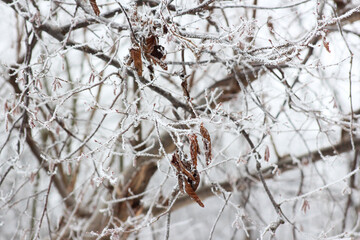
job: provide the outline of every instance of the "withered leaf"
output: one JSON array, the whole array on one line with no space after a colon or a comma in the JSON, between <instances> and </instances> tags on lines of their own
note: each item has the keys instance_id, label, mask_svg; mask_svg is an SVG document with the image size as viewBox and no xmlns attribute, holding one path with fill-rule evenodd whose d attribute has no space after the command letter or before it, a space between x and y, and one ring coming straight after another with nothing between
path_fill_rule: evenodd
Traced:
<instances>
[{"instance_id":1,"label":"withered leaf","mask_svg":"<svg viewBox=\"0 0 360 240\"><path fill-rule=\"evenodd\" d=\"M188 195L194 200L202 207L204 207L204 205L198 196L195 192L192 186L188 181L184 181L185 185L185 190Z\"/></svg>"},{"instance_id":2,"label":"withered leaf","mask_svg":"<svg viewBox=\"0 0 360 240\"><path fill-rule=\"evenodd\" d=\"M190 141L190 153L192 161L192 163L195 169L196 169L197 165L197 155L199 152L199 147L196 135L194 134L188 136Z\"/></svg>"},{"instance_id":3,"label":"withered leaf","mask_svg":"<svg viewBox=\"0 0 360 240\"><path fill-rule=\"evenodd\" d=\"M331 53L329 42L327 41L325 37L323 39L323 44L326 50L330 53Z\"/></svg>"},{"instance_id":4,"label":"withered leaf","mask_svg":"<svg viewBox=\"0 0 360 240\"><path fill-rule=\"evenodd\" d=\"M171 161L171 164L175 167L178 180L179 189L183 193L185 192L202 207L204 207L204 205L201 201L200 199L195 192L200 182L200 176L194 164L194 160L191 164L189 161L182 161L177 151L173 154ZM197 153L198 149L198 145L196 140L196 136L195 134L188 136L192 139L193 145L193 150L191 150ZM196 146L196 150L194 146ZM184 186L185 183L185 188ZM195 163L196 164L196 160Z\"/></svg>"},{"instance_id":5,"label":"withered leaf","mask_svg":"<svg viewBox=\"0 0 360 240\"><path fill-rule=\"evenodd\" d=\"M167 64L164 62L163 61L166 57L166 53L164 47L160 45L154 45L151 50L151 52L146 54L147 59L152 62L154 63L152 64L159 65L162 69L166 70L168 69ZM150 51L149 47L148 47L146 51ZM153 43L149 44L152 45L152 44Z\"/></svg>"},{"instance_id":6,"label":"withered leaf","mask_svg":"<svg viewBox=\"0 0 360 240\"><path fill-rule=\"evenodd\" d=\"M211 150L212 152L211 145L211 140L210 135L208 131L204 126L202 122L200 125L200 132L202 136L203 144L204 144L205 152L206 164L208 165L210 164L212 159L212 155Z\"/></svg>"},{"instance_id":7,"label":"withered leaf","mask_svg":"<svg viewBox=\"0 0 360 240\"><path fill-rule=\"evenodd\" d=\"M142 65L141 50L137 48L131 48L130 51L130 55L134 63L134 66L137 71L138 75L141 76L142 76Z\"/></svg>"},{"instance_id":8,"label":"withered leaf","mask_svg":"<svg viewBox=\"0 0 360 240\"><path fill-rule=\"evenodd\" d=\"M93 10L96 15L99 16L100 12L100 11L96 2L96 0L90 0L90 3Z\"/></svg>"},{"instance_id":9,"label":"withered leaf","mask_svg":"<svg viewBox=\"0 0 360 240\"><path fill-rule=\"evenodd\" d=\"M159 45L155 45L153 48L152 52L151 53L152 56L160 60L161 60L165 59L166 55L165 52L165 48L163 46Z\"/></svg>"},{"instance_id":10,"label":"withered leaf","mask_svg":"<svg viewBox=\"0 0 360 240\"><path fill-rule=\"evenodd\" d=\"M145 39L145 44L144 49L145 53L150 54L154 51L154 47L156 46L158 41L158 37L155 37L157 36L151 34L150 36Z\"/></svg>"},{"instance_id":11,"label":"withered leaf","mask_svg":"<svg viewBox=\"0 0 360 240\"><path fill-rule=\"evenodd\" d=\"M176 169L178 174L182 173L183 174L187 177L193 181L197 181L196 180L192 174L188 171L181 161L179 156L177 152L176 151L173 155L171 162L171 163Z\"/></svg>"},{"instance_id":12,"label":"withered leaf","mask_svg":"<svg viewBox=\"0 0 360 240\"><path fill-rule=\"evenodd\" d=\"M178 153L176 152L175 152L172 157L171 163L175 168L178 171L176 172L181 172L180 162L180 158Z\"/></svg>"}]
</instances>

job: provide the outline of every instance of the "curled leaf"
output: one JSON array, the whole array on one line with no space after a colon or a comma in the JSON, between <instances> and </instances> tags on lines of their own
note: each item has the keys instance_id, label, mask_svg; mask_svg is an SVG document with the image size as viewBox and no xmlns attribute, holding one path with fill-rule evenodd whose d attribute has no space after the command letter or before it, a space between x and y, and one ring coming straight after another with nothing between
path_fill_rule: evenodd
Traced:
<instances>
[{"instance_id":1,"label":"curled leaf","mask_svg":"<svg viewBox=\"0 0 360 240\"><path fill-rule=\"evenodd\" d=\"M190 135L189 134L190 146L190 153L192 161L192 163L195 169L196 169L197 165L197 155L199 152L199 147L196 135L194 134Z\"/></svg>"},{"instance_id":2,"label":"curled leaf","mask_svg":"<svg viewBox=\"0 0 360 240\"><path fill-rule=\"evenodd\" d=\"M180 162L180 158L178 153L176 152L175 152L172 157L171 163L175 168L178 171L176 172L181 172Z\"/></svg>"},{"instance_id":3,"label":"curled leaf","mask_svg":"<svg viewBox=\"0 0 360 240\"><path fill-rule=\"evenodd\" d=\"M205 152L206 164L208 165L210 164L212 159L211 146L211 140L210 135L207 129L204 126L202 122L200 125L200 132L202 136L203 144L204 144Z\"/></svg>"},{"instance_id":4,"label":"curled leaf","mask_svg":"<svg viewBox=\"0 0 360 240\"><path fill-rule=\"evenodd\" d=\"M137 48L131 48L130 50L130 54L132 61L133 59L134 65L134 66L139 76L142 76L142 63L141 54L141 50Z\"/></svg>"},{"instance_id":5,"label":"curled leaf","mask_svg":"<svg viewBox=\"0 0 360 240\"><path fill-rule=\"evenodd\" d=\"M155 45L153 48L152 53L151 51L151 56L152 56L160 60L164 60L166 58L166 54L165 49L163 46L159 45Z\"/></svg>"},{"instance_id":6,"label":"curled leaf","mask_svg":"<svg viewBox=\"0 0 360 240\"><path fill-rule=\"evenodd\" d=\"M194 164L195 163L196 165L196 161L182 161L177 151L173 154L171 161L171 164L175 167L178 180L178 185L181 192L183 193L185 192L193 199L202 207L204 207L204 205L201 201L200 199L195 192L199 185L200 181L200 176ZM196 139L196 135L192 135L191 134L194 149L191 151L195 151L197 155L198 147ZM195 148L194 146L196 146L196 150ZM195 140L194 137L195 136Z\"/></svg>"},{"instance_id":7,"label":"curled leaf","mask_svg":"<svg viewBox=\"0 0 360 240\"><path fill-rule=\"evenodd\" d=\"M154 36L156 35L151 34L150 36L145 39L145 42L143 48L146 54L150 54L154 51L154 47L157 45L158 41L158 37Z\"/></svg>"},{"instance_id":8,"label":"curled leaf","mask_svg":"<svg viewBox=\"0 0 360 240\"><path fill-rule=\"evenodd\" d=\"M155 65L159 65L162 69L166 70L168 69L167 64L163 61L166 57L165 48L160 45L155 45L153 48L152 52L150 54L146 54L147 59Z\"/></svg>"},{"instance_id":9,"label":"curled leaf","mask_svg":"<svg viewBox=\"0 0 360 240\"><path fill-rule=\"evenodd\" d=\"M326 50L330 53L331 53L329 42L327 41L325 37L323 39L323 44Z\"/></svg>"},{"instance_id":10,"label":"curled leaf","mask_svg":"<svg viewBox=\"0 0 360 240\"><path fill-rule=\"evenodd\" d=\"M177 152L176 151L173 155L171 162L172 165L176 168L177 172L177 174L181 174L181 173L193 181L197 181L196 180L192 174L187 170L181 161L179 156Z\"/></svg>"},{"instance_id":11,"label":"curled leaf","mask_svg":"<svg viewBox=\"0 0 360 240\"><path fill-rule=\"evenodd\" d=\"M185 185L185 190L188 195L194 200L202 207L204 207L204 205L198 196L195 192L192 186L188 181L184 181Z\"/></svg>"}]
</instances>

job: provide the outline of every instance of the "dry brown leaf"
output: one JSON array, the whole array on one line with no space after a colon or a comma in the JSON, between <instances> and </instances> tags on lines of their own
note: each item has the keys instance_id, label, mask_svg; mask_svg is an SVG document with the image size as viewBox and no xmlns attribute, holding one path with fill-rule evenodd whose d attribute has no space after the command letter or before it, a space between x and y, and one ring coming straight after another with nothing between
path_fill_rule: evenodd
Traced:
<instances>
[{"instance_id":1,"label":"dry brown leaf","mask_svg":"<svg viewBox=\"0 0 360 240\"><path fill-rule=\"evenodd\" d=\"M206 164L208 165L210 164L212 159L212 155L211 150L212 152L211 145L211 140L210 135L208 131L204 126L202 122L200 125L200 132L202 136L203 144L204 144L205 152Z\"/></svg>"},{"instance_id":2,"label":"dry brown leaf","mask_svg":"<svg viewBox=\"0 0 360 240\"><path fill-rule=\"evenodd\" d=\"M144 50L146 54L151 54L153 51L155 46L157 45L158 39L156 36L151 34L150 36L145 39L145 41Z\"/></svg>"},{"instance_id":3,"label":"dry brown leaf","mask_svg":"<svg viewBox=\"0 0 360 240\"><path fill-rule=\"evenodd\" d=\"M199 147L196 135L194 134L188 136L190 141L190 153L192 161L192 163L195 169L197 168L197 155L199 152Z\"/></svg>"},{"instance_id":4,"label":"dry brown leaf","mask_svg":"<svg viewBox=\"0 0 360 240\"><path fill-rule=\"evenodd\" d=\"M164 47L160 45L158 45L159 40L157 36L151 33L150 33L148 37L143 40L142 41L142 48L144 52L145 57L152 63L155 65L159 65L162 69L166 70L168 69L167 64L163 61L166 57L166 53Z\"/></svg>"},{"instance_id":5,"label":"dry brown leaf","mask_svg":"<svg viewBox=\"0 0 360 240\"><path fill-rule=\"evenodd\" d=\"M166 57L166 55L164 47L160 45L154 45L151 52L146 54L147 59L155 65L159 65L162 69L167 70L168 70L167 64L163 61Z\"/></svg>"},{"instance_id":6,"label":"dry brown leaf","mask_svg":"<svg viewBox=\"0 0 360 240\"><path fill-rule=\"evenodd\" d=\"M160 60L164 60L166 58L166 54L165 49L163 46L159 45L155 45L153 48L152 53L151 51L151 56L152 56Z\"/></svg>"},{"instance_id":7,"label":"dry brown leaf","mask_svg":"<svg viewBox=\"0 0 360 240\"><path fill-rule=\"evenodd\" d=\"M198 196L195 192L192 186L188 181L184 181L185 185L185 190L188 195L194 200L202 207L204 207L204 205Z\"/></svg>"},{"instance_id":8,"label":"dry brown leaf","mask_svg":"<svg viewBox=\"0 0 360 240\"><path fill-rule=\"evenodd\" d=\"M329 43L324 36L323 40L323 44L326 50L330 53L331 53L331 52L330 48Z\"/></svg>"},{"instance_id":9,"label":"dry brown leaf","mask_svg":"<svg viewBox=\"0 0 360 240\"><path fill-rule=\"evenodd\" d=\"M141 51L140 49L132 48L130 50L130 55L134 63L134 66L137 71L138 75L141 76L142 76L142 64Z\"/></svg>"},{"instance_id":10,"label":"dry brown leaf","mask_svg":"<svg viewBox=\"0 0 360 240\"><path fill-rule=\"evenodd\" d=\"M172 157L171 163L175 168L178 171L176 172L181 172L180 162L180 158L178 153L176 152L175 152Z\"/></svg>"},{"instance_id":11,"label":"dry brown leaf","mask_svg":"<svg viewBox=\"0 0 360 240\"><path fill-rule=\"evenodd\" d=\"M176 169L178 174L182 173L183 174L193 181L197 181L196 180L192 174L187 170L181 161L179 156L177 152L176 151L173 155L171 162L171 163Z\"/></svg>"},{"instance_id":12,"label":"dry brown leaf","mask_svg":"<svg viewBox=\"0 0 360 240\"><path fill-rule=\"evenodd\" d=\"M204 205L201 201L200 199L195 192L199 185L200 181L200 176L198 172L194 163L196 164L196 161L191 163L188 161L181 161L180 157L177 151L172 156L171 163L175 168L176 170L176 174L178 178L178 182L179 188L182 193L184 193L184 191L202 207L204 207ZM193 147L196 141L197 145L196 135L192 135L196 138L192 138L193 143ZM198 144L197 146L197 150L194 146L192 152L193 151L197 152L198 146ZM184 186L185 183L185 188Z\"/></svg>"},{"instance_id":13,"label":"dry brown leaf","mask_svg":"<svg viewBox=\"0 0 360 240\"><path fill-rule=\"evenodd\" d=\"M93 10L96 15L99 16L100 12L100 11L96 2L96 0L90 0L90 3Z\"/></svg>"}]
</instances>

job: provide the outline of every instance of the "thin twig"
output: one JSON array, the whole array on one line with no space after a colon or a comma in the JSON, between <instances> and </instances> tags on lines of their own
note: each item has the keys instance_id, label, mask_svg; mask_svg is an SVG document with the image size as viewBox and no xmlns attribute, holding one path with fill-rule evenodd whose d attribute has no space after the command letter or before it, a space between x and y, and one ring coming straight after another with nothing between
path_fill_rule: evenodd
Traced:
<instances>
[{"instance_id":1,"label":"thin twig","mask_svg":"<svg viewBox=\"0 0 360 240\"><path fill-rule=\"evenodd\" d=\"M230 193L227 198L226 198L224 203L218 214L216 219L212 227L209 235L208 240L211 240L212 239L215 228L224 210L227 205L228 201L232 195L232 193Z\"/></svg>"},{"instance_id":2,"label":"thin twig","mask_svg":"<svg viewBox=\"0 0 360 240\"><path fill-rule=\"evenodd\" d=\"M42 222L46 212L47 212L47 208L49 196L53 180L53 179L55 175L51 175L50 180L48 187L48 189L45 198L45 202L43 211L40 219L39 222L36 232L33 239L35 240L40 238L40 233Z\"/></svg>"}]
</instances>

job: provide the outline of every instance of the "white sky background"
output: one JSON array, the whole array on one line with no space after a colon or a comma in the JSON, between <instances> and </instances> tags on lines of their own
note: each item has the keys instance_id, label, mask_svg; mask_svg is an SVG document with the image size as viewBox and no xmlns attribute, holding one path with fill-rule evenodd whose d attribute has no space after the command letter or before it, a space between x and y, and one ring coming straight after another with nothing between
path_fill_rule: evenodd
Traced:
<instances>
[{"instance_id":1,"label":"white sky background","mask_svg":"<svg viewBox=\"0 0 360 240\"><path fill-rule=\"evenodd\" d=\"M263 134L270 131L280 156L290 155L294 157L337 143L341 140L341 120L350 113L349 82L350 56L343 39L337 31L326 36L331 52L327 51L320 40L314 48L314 56L306 64L293 91L300 99L293 98L297 111L290 109L285 105L286 113L279 116L276 122L264 121L264 114L249 95L239 92L234 99L221 105L220 110L237 116L245 130L249 132L254 141L258 142ZM77 120L79 124L73 132L82 136L93 107L99 108L90 127L95 128L106 112L108 117L89 145L98 151L81 159L76 155L65 159L66 153L60 159L64 164L79 161L83 165L74 193L79 194L84 186L89 185L91 180L98 184L102 177L118 183L122 178L114 165L108 169L110 157L117 154L126 156L125 166L133 163L134 151L128 146L115 149L115 136L136 120L150 123L143 130L149 132L157 118L161 132L168 130L169 121L158 114L153 110L162 112L170 106L169 102L145 87L142 91L142 111L137 115L136 102L129 101L129 115L120 130L118 123L124 116L114 109L121 110L121 102L112 109L108 109L122 83L117 77L110 77L103 85L103 93L98 101L95 97L98 87L76 94L78 110ZM311 33L316 24L316 1L310 1L294 8L278 10L257 10L257 21L251 22L245 17L244 8L226 9L231 26L227 27L220 11L215 11L211 19L222 23L219 35L214 27L210 27L211 36L220 35L219 39L203 42L194 38L194 44L216 51L217 57L224 59L233 58L233 48L246 39L246 33L255 34L255 47L266 47L288 43L296 45L300 55L287 62L292 67L284 70L287 82L291 85L299 73L298 67L307 50L299 43ZM13 134L1 154L0 177L13 159L17 170L11 173L0 190L0 235L11 237L17 232L26 236L26 232L18 229L29 229L30 214L27 201L21 201L33 193L34 183L29 180L32 173L40 168L27 147L20 156L16 155L17 134ZM315 239L339 234L344 205L348 192L348 178L329 186L330 193L325 189L306 197L311 207L305 214L301 209L303 198L296 205L292 201L281 206L286 216L301 229L297 235L299 239ZM213 163L207 171L210 179L203 172L201 185L234 181L240 177L246 176L245 163L251 150L244 138L239 135L232 122L216 115L215 110L212 118L204 115L199 116L209 130L213 144ZM88 86L91 72L96 75L104 69L104 77L116 70L113 66L108 67L97 58L88 55L92 66L86 65L84 55L74 49L62 50L57 40L43 33L43 40L33 53L34 72L45 84L52 85L56 76L67 80L65 54L68 58L74 87L82 88ZM244 209L241 203L241 194L235 191L215 228L213 239L230 239L235 229L234 219L243 214L255 239L260 237L268 224L277 220L277 216L260 182L252 185L248 206ZM204 200L205 208L201 208L195 203L172 213L171 218L170 239L207 239L218 214L225 201L219 196ZM11 86L4 81L6 76L5 69L16 62L16 19L13 11L2 2L0 8L0 107L0 147L5 142L7 134L5 122L5 102L16 104ZM314 166L304 166L304 184L302 194L343 178L350 172L348 163L354 158L352 153L325 158ZM130 47L129 30L118 34L103 24L91 26L91 31L78 30L71 36L78 42L83 42L84 38L95 48L107 50L113 41L117 41L118 51L114 58L124 63ZM252 84L253 90L252 96L257 95L271 114L276 115L287 98L285 86L271 73L267 73ZM296 169L281 174L277 177L267 181L276 201L280 201L297 196L300 172ZM228 71L221 63L187 67L187 71L198 70L195 76L197 82L191 92L194 96L213 83L227 76ZM47 102L57 106L59 115L65 119L72 117L71 109L73 98L62 101L71 91L71 85L63 80L62 87L44 94L39 106ZM352 70L352 104L355 111L360 108L359 73L359 37L345 32L345 37L354 54ZM164 181L161 193L168 196L177 182L174 171L169 171L170 163L166 158L158 162L159 170L152 179L148 188L156 187ZM160 44L164 45L168 53L166 61L181 61L178 44L170 34L160 39ZM204 29L205 21L194 21L194 17L183 16L173 20L185 26L185 32L207 34ZM55 226L61 217L63 207L57 192L54 187L50 193L49 212ZM159 73L154 83L184 102L183 93L163 78L166 72L156 66ZM270 54L259 54L254 57L237 58L239 63L262 62L281 65L285 57L272 59ZM259 154L264 154L266 147L270 149L270 163L262 161L263 167L273 164L277 159L271 140L268 136L258 147ZM48 128L55 132L56 123L35 122L34 136L40 140L42 130ZM163 239L166 231L166 216L153 225L158 238ZM286 223L275 232L278 239L284 239L292 235L292 226ZM259 1L257 6L272 7L292 4L298 1ZM45 50L49 52L46 78L41 79L40 71L44 70L41 61ZM49 184L45 171L39 170L43 182L39 181L38 191L45 190ZM172 2L186 9L199 4L194 1L176 1ZM68 22L68 14L56 19L48 19L49 23L63 25ZM151 239L150 227L144 228L139 235L140 239ZM359 22L346 25L343 29L359 33ZM22 189L10 202L20 201L12 208L7 204L12 194L11 190ZM276 35L270 34L266 22L271 15ZM46 16L50 2L41 2L42 15ZM168 72L175 73L181 70L181 65L169 65ZM185 60L196 61L193 52L186 50ZM324 21L331 18L331 8L326 4ZM245 232L239 228L235 239L245 239ZM113 20L122 25L128 24L122 15ZM230 1L226 4L252 4L252 1ZM255 172L255 162L252 158L249 163L249 172ZM40 217L44 197L43 193L38 200ZM144 198L145 205L150 204L153 199L151 194ZM85 15L80 9L75 20L81 21ZM56 161L49 147L47 156L50 161ZM124 143L132 137L132 132L126 132ZM95 184L90 186L88 195L97 190ZM101 7L102 12L117 6L110 5ZM96 176L93 163L98 167L101 176ZM357 190L352 190L354 202L359 194ZM200 60L212 59L210 54L205 54ZM79 146L79 142L73 141L72 150ZM201 157L200 172L204 166L204 157ZM74 5L67 5L67 9L73 13ZM166 110L166 116L173 118L171 112ZM43 227L42 234L46 237L47 229ZM174 78L175 84L181 83L179 78ZM144 18L151 15L140 11ZM264 238L269 239L271 234L265 233ZM85 199L91 201L91 196L85 195ZM129 89L133 89L133 83L129 82ZM98 1L99 6L108 1ZM360 1L352 1L355 7ZM271 54L276 57L276 48ZM354 127L359 127L358 122L354 122ZM256 210L261 215L262 221L257 215ZM251 10L245 13L251 17ZM240 35L240 29L246 30ZM133 98L130 91L128 97ZM90 202L95 207L96 202Z\"/></svg>"}]
</instances>

